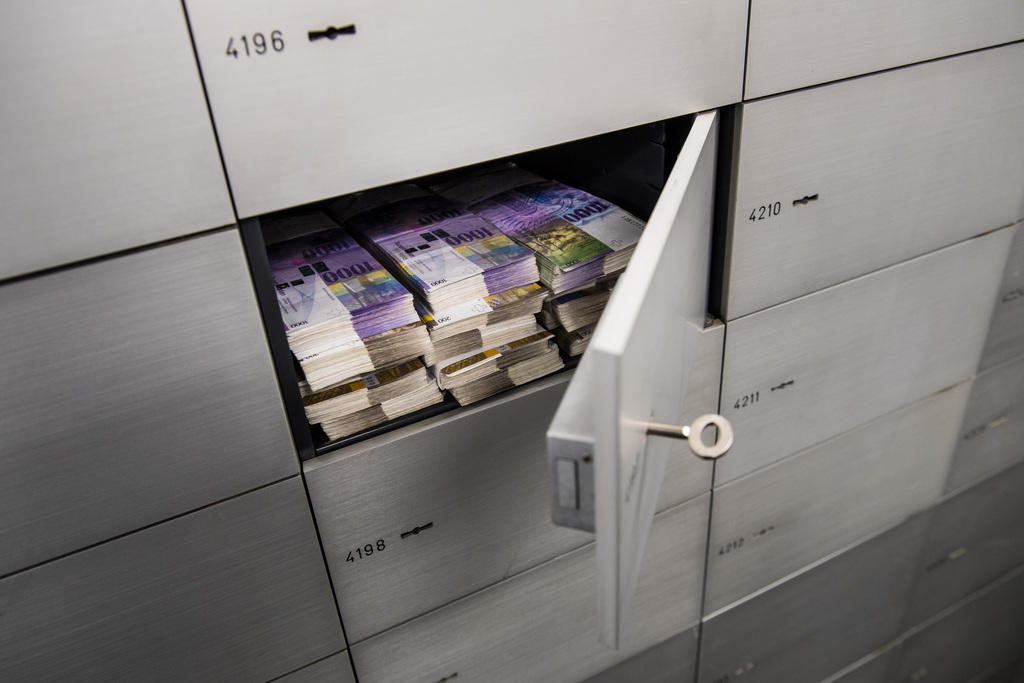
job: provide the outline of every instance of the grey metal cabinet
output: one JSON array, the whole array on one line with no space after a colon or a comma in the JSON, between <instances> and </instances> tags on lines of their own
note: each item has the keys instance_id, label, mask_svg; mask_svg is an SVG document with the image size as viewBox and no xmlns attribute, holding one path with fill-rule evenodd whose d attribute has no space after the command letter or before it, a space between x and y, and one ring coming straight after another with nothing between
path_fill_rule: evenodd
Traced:
<instances>
[{"instance_id":1,"label":"grey metal cabinet","mask_svg":"<svg viewBox=\"0 0 1024 683\"><path fill-rule=\"evenodd\" d=\"M657 515L647 545L645 562L629 612L620 650L611 650L599 644L595 614L594 545L586 546L352 646L353 658L360 683L400 681L433 683L446 677L462 681L580 681L694 626L698 618L707 524L708 493Z\"/></svg>"},{"instance_id":2,"label":"grey metal cabinet","mask_svg":"<svg viewBox=\"0 0 1024 683\"><path fill-rule=\"evenodd\" d=\"M0 576L298 473L299 469L238 235L232 229L0 286L0 373L8 390L0 400L0 546Z\"/></svg>"},{"instance_id":3,"label":"grey metal cabinet","mask_svg":"<svg viewBox=\"0 0 1024 683\"><path fill-rule=\"evenodd\" d=\"M907 639L901 647L901 661L894 680L909 683L927 678L928 682L951 683L973 680L985 680L988 674L994 674L1019 658L1024 647L1024 567L1020 567L1003 578L972 595L951 611Z\"/></svg>"},{"instance_id":4,"label":"grey metal cabinet","mask_svg":"<svg viewBox=\"0 0 1024 683\"><path fill-rule=\"evenodd\" d=\"M983 346L991 310L1012 235L1007 227L727 323L727 331L722 384L722 414L731 420L738 439L731 452L716 466L716 486L970 377L974 371Z\"/></svg>"},{"instance_id":5,"label":"grey metal cabinet","mask_svg":"<svg viewBox=\"0 0 1024 683\"><path fill-rule=\"evenodd\" d=\"M1009 224L1021 218L1024 204L1024 82L1019 76L1024 50L1023 42L743 104L740 109L724 278L723 316L728 321Z\"/></svg>"},{"instance_id":6,"label":"grey metal cabinet","mask_svg":"<svg viewBox=\"0 0 1024 683\"><path fill-rule=\"evenodd\" d=\"M993 581L1024 562L1024 534L1020 531L1024 515L1024 465L1019 465L943 502L934 512L932 526L916 582L915 594L908 616L908 626L918 624Z\"/></svg>"},{"instance_id":7,"label":"grey metal cabinet","mask_svg":"<svg viewBox=\"0 0 1024 683\"><path fill-rule=\"evenodd\" d=\"M940 499L958 436L958 428L970 387L968 381L865 424L785 460L714 489L704 613L712 613L835 552L933 505Z\"/></svg>"},{"instance_id":8,"label":"grey metal cabinet","mask_svg":"<svg viewBox=\"0 0 1024 683\"><path fill-rule=\"evenodd\" d=\"M610 668L587 679L584 683L620 683L624 681L642 681L646 683L674 683L694 681L697 649L699 638L699 627L692 627Z\"/></svg>"},{"instance_id":9,"label":"grey metal cabinet","mask_svg":"<svg viewBox=\"0 0 1024 683\"><path fill-rule=\"evenodd\" d=\"M1024 356L1018 359L989 369L979 374L974 381L968 405L963 420L958 444L946 485L946 492L958 491L1024 460Z\"/></svg>"},{"instance_id":10,"label":"grey metal cabinet","mask_svg":"<svg viewBox=\"0 0 1024 683\"><path fill-rule=\"evenodd\" d=\"M234 217L181 3L171 0L140 3L129 0L95 0L73 4L14 0L0 7L0 41L4 45L0 88L4 92L3 124L0 137L0 279L225 225Z\"/></svg>"},{"instance_id":11,"label":"grey metal cabinet","mask_svg":"<svg viewBox=\"0 0 1024 683\"><path fill-rule=\"evenodd\" d=\"M904 0L896 4L882 0L859 0L855 3L838 0L754 0L751 4L745 97L754 98L769 94L1021 39L1024 35L1024 6L1014 0Z\"/></svg>"},{"instance_id":12,"label":"grey metal cabinet","mask_svg":"<svg viewBox=\"0 0 1024 683\"><path fill-rule=\"evenodd\" d=\"M299 476L0 580L0 642L0 678L6 681L83 680L268 680L344 648L342 632Z\"/></svg>"},{"instance_id":13,"label":"grey metal cabinet","mask_svg":"<svg viewBox=\"0 0 1024 683\"><path fill-rule=\"evenodd\" d=\"M985 347L979 368L983 371L1017 358L1024 357L1024 228L1020 222L1015 228L1016 232L999 290ZM1019 212L1024 214L1024 201L1022 201Z\"/></svg>"},{"instance_id":14,"label":"grey metal cabinet","mask_svg":"<svg viewBox=\"0 0 1024 683\"><path fill-rule=\"evenodd\" d=\"M795 577L707 618L703 626L699 682L707 683L740 674L743 681L817 682L883 645L900 634L920 554L928 527L928 515L919 515L898 526L832 557Z\"/></svg>"},{"instance_id":15,"label":"grey metal cabinet","mask_svg":"<svg viewBox=\"0 0 1024 683\"><path fill-rule=\"evenodd\" d=\"M570 378L565 374L546 378L477 406L431 419L305 463L305 477L350 641L355 642L592 541L590 534L551 525L544 434ZM672 453L657 508L662 511L710 489L710 464L700 464L686 454ZM713 412L717 403L717 376L720 365L724 327L716 324L702 335L701 381L693 383L682 408L695 414ZM374 554L363 559L357 550L370 543ZM679 443L667 441L663 447L681 451Z\"/></svg>"},{"instance_id":16,"label":"grey metal cabinet","mask_svg":"<svg viewBox=\"0 0 1024 683\"><path fill-rule=\"evenodd\" d=\"M411 0L382 3L371 0L305 0L284 4L270 1L188 0L187 6L232 189L242 217L571 140L735 102L741 97L747 3L743 0L639 0L626 5L614 0L594 0L584 6L570 0L525 0L515 3L478 3L444 0L427 5ZM228 36L238 37L243 27L280 37L260 58L225 57ZM308 32L330 28L352 27L332 40L308 40Z\"/></svg>"},{"instance_id":17,"label":"grey metal cabinet","mask_svg":"<svg viewBox=\"0 0 1024 683\"><path fill-rule=\"evenodd\" d=\"M275 680L281 683L355 683L354 674L349 656L347 651L343 651L297 670L285 676Z\"/></svg>"}]
</instances>

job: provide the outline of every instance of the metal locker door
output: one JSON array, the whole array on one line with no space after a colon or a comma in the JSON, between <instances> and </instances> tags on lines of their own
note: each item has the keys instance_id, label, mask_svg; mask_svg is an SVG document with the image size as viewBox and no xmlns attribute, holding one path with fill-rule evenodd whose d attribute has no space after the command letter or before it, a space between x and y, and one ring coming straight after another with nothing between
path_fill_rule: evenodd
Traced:
<instances>
[{"instance_id":1,"label":"metal locker door","mask_svg":"<svg viewBox=\"0 0 1024 683\"><path fill-rule=\"evenodd\" d=\"M548 432L554 522L596 531L598 611L602 641L615 648L620 638L623 617L634 589L666 462L665 451L650 447L654 423L689 421L695 417L677 415L689 378L699 361L699 338L705 320L718 124L716 111L698 115L629 265L615 289L590 344ZM713 458L731 443L731 428L715 416L701 417L718 423L719 433L711 446L700 440L705 428L698 420L690 429L691 448Z\"/></svg>"}]
</instances>

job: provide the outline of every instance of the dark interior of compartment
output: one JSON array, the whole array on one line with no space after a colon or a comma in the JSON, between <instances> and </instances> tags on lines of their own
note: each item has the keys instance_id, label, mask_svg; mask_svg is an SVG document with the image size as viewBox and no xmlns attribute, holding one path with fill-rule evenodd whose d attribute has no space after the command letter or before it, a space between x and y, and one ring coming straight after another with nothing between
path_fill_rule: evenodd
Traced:
<instances>
[{"instance_id":1,"label":"dark interior of compartment","mask_svg":"<svg viewBox=\"0 0 1024 683\"><path fill-rule=\"evenodd\" d=\"M409 180L426 187L476 168L511 161L534 173L586 191L614 203L645 221L649 219L694 120L694 116L683 116L565 143L475 165ZM265 251L268 235L264 234L257 218L242 222L242 233L254 270L254 280L266 321L286 407L300 457L305 460L458 408L458 404L450 395L441 403L331 442L318 425L308 426L295 380L291 353L279 322L274 293ZM280 212L275 215L285 215L322 207L334 198ZM565 372L578 365L579 357L565 359Z\"/></svg>"}]
</instances>

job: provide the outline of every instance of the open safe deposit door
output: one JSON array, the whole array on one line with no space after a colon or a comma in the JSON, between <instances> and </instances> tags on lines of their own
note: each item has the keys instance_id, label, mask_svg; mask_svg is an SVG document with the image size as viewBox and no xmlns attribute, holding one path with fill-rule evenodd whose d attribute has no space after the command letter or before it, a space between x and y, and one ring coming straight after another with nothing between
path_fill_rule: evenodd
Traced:
<instances>
[{"instance_id":1,"label":"open safe deposit door","mask_svg":"<svg viewBox=\"0 0 1024 683\"><path fill-rule=\"evenodd\" d=\"M731 427L718 415L684 416L685 426L679 420L681 402L699 357L697 348L706 313L718 123L716 112L698 114L625 273L620 278L548 432L548 454L552 485L552 506L554 523L596 532L598 611L602 641L617 648L624 614L637 579L666 462L665 449L649 448L653 439L681 438L675 457L717 457L727 451L732 441Z\"/></svg>"}]
</instances>

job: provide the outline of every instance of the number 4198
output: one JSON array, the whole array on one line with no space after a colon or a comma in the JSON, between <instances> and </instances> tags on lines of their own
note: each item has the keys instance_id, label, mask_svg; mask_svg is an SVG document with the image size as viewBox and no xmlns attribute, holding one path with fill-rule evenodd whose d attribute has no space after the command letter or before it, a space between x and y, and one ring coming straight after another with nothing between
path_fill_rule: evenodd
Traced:
<instances>
[{"instance_id":1,"label":"number 4198","mask_svg":"<svg viewBox=\"0 0 1024 683\"><path fill-rule=\"evenodd\" d=\"M375 550L379 552L386 550L386 545L384 539L379 539L374 543L369 543L348 552L345 562L354 562L358 559L363 559L374 554Z\"/></svg>"}]
</instances>

